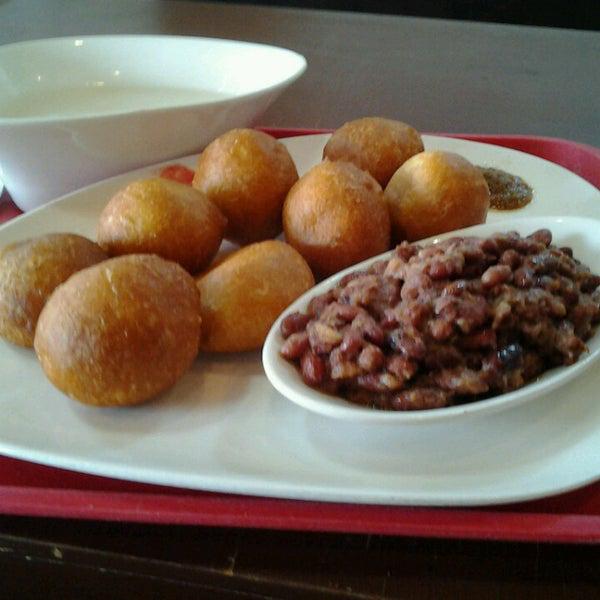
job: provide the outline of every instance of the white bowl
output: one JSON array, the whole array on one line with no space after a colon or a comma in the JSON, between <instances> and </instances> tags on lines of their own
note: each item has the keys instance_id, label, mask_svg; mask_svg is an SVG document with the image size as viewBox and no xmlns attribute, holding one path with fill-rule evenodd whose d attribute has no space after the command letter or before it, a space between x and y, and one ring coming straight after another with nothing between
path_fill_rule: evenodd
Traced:
<instances>
[{"instance_id":1,"label":"white bowl","mask_svg":"<svg viewBox=\"0 0 600 600\"><path fill-rule=\"evenodd\" d=\"M335 286L340 279L350 272L368 267L373 262L391 256L391 252L372 258L332 276L310 290L287 308L274 324L268 335L263 348L263 365L267 376L273 386L291 401L307 409L326 416L355 421L378 423L419 424L505 410L542 395L565 384L580 374L600 357L600 331L587 342L589 353L582 355L575 365L556 368L548 371L535 381L517 390L487 399L453 407L409 412L382 411L357 405L338 397L323 393L306 385L295 366L280 356L279 352L284 340L280 332L281 321L289 314L298 311L304 312L312 298L321 294ZM460 235L488 236L496 232L514 230L525 236L540 228L549 228L553 234L553 245L572 247L575 257L590 267L593 272L600 273L600 221L575 217L530 217L480 225L431 238L420 243L436 243L444 239Z\"/></svg>"},{"instance_id":2,"label":"white bowl","mask_svg":"<svg viewBox=\"0 0 600 600\"><path fill-rule=\"evenodd\" d=\"M0 47L0 177L20 208L27 210L92 182L148 164L166 160L195 152L226 130L251 124L306 68L305 58L292 51L264 45L217 39L169 36L125 36L72 37L23 42Z\"/></svg>"}]
</instances>

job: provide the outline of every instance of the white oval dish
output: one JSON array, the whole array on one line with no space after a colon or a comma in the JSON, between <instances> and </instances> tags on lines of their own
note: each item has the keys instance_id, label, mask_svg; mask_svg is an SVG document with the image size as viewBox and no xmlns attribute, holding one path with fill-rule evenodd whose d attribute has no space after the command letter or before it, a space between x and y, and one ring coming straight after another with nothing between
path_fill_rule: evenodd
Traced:
<instances>
[{"instance_id":1,"label":"white oval dish","mask_svg":"<svg viewBox=\"0 0 600 600\"><path fill-rule=\"evenodd\" d=\"M332 288L347 274L357 270L366 268L376 261L391 256L391 251L358 264L328 278L310 290L290 306L277 320L270 331L265 343L262 356L265 372L272 385L289 400L309 410L334 418L373 423L415 424L444 421L467 416L504 410L545 394L567 383L591 366L600 356L600 333L596 333L588 342L589 353L582 356L574 365L556 368L548 371L535 381L517 390L487 399L452 407L408 412L382 411L353 404L343 398L327 394L310 387L303 382L297 367L280 356L279 351L284 340L280 332L281 321L289 314L298 311L304 312L310 300ZM538 229L547 228L553 232L553 245L573 247L575 257L590 267L593 272L600 273L600 221L573 217L528 217L501 222L488 223L430 238L419 243L437 243L442 240L460 235L487 236L499 231L515 230L524 236Z\"/></svg>"},{"instance_id":2,"label":"white oval dish","mask_svg":"<svg viewBox=\"0 0 600 600\"><path fill-rule=\"evenodd\" d=\"M155 402L132 409L98 410L77 405L48 383L33 352L0 341L0 411L0 453L17 458L109 477L214 491L311 500L416 505L486 505L528 500L562 492L596 481L600 476L600 404L596 400L600 386L600 369L589 369L568 386L510 410L464 419L428 423L421 427L330 419L302 408L282 397L265 377L259 353L232 355L202 355L177 385ZM502 147L425 135L425 147L459 152L478 164L488 164L519 174L536 189L536 198L517 214L531 216L561 213L600 219L600 191L573 173L542 159ZM0 225L0 246L36 235L59 231L70 231L91 237L95 236L97 218L111 196L134 179L155 176L165 164L150 166L94 184ZM320 161L322 149L328 136L313 135L284 139L300 172ZM191 168L198 158L194 154L178 161ZM488 220L502 216L495 211Z\"/></svg>"},{"instance_id":3,"label":"white oval dish","mask_svg":"<svg viewBox=\"0 0 600 600\"><path fill-rule=\"evenodd\" d=\"M59 38L23 42L0 47L0 177L20 209L28 210L89 183L142 166L195 152L226 130L251 124L306 68L305 58L293 51L264 45L218 39L170 36L114 35Z\"/></svg>"}]
</instances>

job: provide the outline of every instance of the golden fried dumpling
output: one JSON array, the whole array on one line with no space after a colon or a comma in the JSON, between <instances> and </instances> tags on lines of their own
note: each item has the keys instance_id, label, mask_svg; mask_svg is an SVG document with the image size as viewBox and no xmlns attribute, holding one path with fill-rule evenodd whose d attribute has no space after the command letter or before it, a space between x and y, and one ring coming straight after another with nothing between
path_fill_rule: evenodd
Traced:
<instances>
[{"instance_id":1,"label":"golden fried dumpling","mask_svg":"<svg viewBox=\"0 0 600 600\"><path fill-rule=\"evenodd\" d=\"M57 286L65 281L74 273L108 258L104 252L97 244L82 236L69 233L53 233L15 243L4 248L0 253L0 336L13 343L29 347L33 345L34 333L39 315L48 298Z\"/></svg>"},{"instance_id":2,"label":"golden fried dumpling","mask_svg":"<svg viewBox=\"0 0 600 600\"><path fill-rule=\"evenodd\" d=\"M373 177L351 163L340 161L324 161L314 167L299 180L290 191L284 205L283 218L286 239L307 261L315 275L320 278L332 274L356 263L386 251L390 244L390 221L387 207L384 201L381 187Z\"/></svg>"},{"instance_id":3,"label":"golden fried dumpling","mask_svg":"<svg viewBox=\"0 0 600 600\"><path fill-rule=\"evenodd\" d=\"M268 134L253 129L234 129L222 135L209 144L199 157L193 182L193 186L215 203L228 219L226 238L241 245L276 237L281 231L281 211L287 193L298 178L296 168L288 151L283 144Z\"/></svg>"},{"instance_id":4,"label":"golden fried dumpling","mask_svg":"<svg viewBox=\"0 0 600 600\"><path fill-rule=\"evenodd\" d=\"M334 132L324 148L323 157L332 160L341 160L351 162L362 169L368 171L384 188L394 173L407 159L416 154L423 151L424 147L420 134L411 126L399 121L377 117L365 117L348 122Z\"/></svg>"},{"instance_id":5,"label":"golden fried dumpling","mask_svg":"<svg viewBox=\"0 0 600 600\"><path fill-rule=\"evenodd\" d=\"M439 151L427 151L419 154L406 161L393 176L385 190L384 196L389 206L393 230L398 241L405 240L412 241L478 224L485 222L490 200L489 190L485 179L481 171L460 155L454 153Z\"/></svg>"},{"instance_id":6,"label":"golden fried dumpling","mask_svg":"<svg viewBox=\"0 0 600 600\"><path fill-rule=\"evenodd\" d=\"M163 178L151 178L133 182L117 193L108 203L101 214L97 231L98 243L112 256L139 253L150 253L178 263L192 273L200 270L208 265L217 252L222 241L227 221L218 208L201 193L190 186Z\"/></svg>"},{"instance_id":7,"label":"golden fried dumpling","mask_svg":"<svg viewBox=\"0 0 600 600\"><path fill-rule=\"evenodd\" d=\"M173 386L191 365L198 352L201 325L200 312L200 295L193 279L180 265L153 255L128 255L111 259L79 272L55 290L40 316L34 342L34 347L46 376L61 391L82 403L100 406L122 406L142 403Z\"/></svg>"},{"instance_id":8,"label":"golden fried dumpling","mask_svg":"<svg viewBox=\"0 0 600 600\"><path fill-rule=\"evenodd\" d=\"M314 278L306 262L290 245L277 240L269 240L249 245L232 254L199 278L197 282L201 295L203 327L201 349L218 352L235 352L256 349L261 347L272 324L289 304L314 285Z\"/></svg>"}]
</instances>

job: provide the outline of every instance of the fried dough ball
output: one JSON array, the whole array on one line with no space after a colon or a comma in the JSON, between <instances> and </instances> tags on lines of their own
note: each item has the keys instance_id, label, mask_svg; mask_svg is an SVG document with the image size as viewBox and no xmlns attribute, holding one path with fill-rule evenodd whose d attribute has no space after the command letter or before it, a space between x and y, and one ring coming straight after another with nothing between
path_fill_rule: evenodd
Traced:
<instances>
[{"instance_id":1,"label":"fried dough ball","mask_svg":"<svg viewBox=\"0 0 600 600\"><path fill-rule=\"evenodd\" d=\"M55 233L46 235L9 245L0 252L0 336L13 343L28 347L33 346L34 334L39 315L45 303L56 287L65 281L75 272L107 259L107 256L97 244L82 236L66 233Z\"/></svg>"},{"instance_id":2,"label":"fried dough ball","mask_svg":"<svg viewBox=\"0 0 600 600\"><path fill-rule=\"evenodd\" d=\"M400 121L376 117L366 117L348 122L334 132L323 151L323 157L332 160L342 160L351 162L360 168L367 171L384 187L397 169L410 157L424 150L424 146L420 134L412 127Z\"/></svg>"},{"instance_id":3,"label":"fried dough ball","mask_svg":"<svg viewBox=\"0 0 600 600\"><path fill-rule=\"evenodd\" d=\"M152 178L133 182L117 193L109 202L101 213L97 232L98 242L111 256L140 253L155 254L178 263L190 272L195 272L207 266L215 255L222 241L227 221L218 208L201 193L189 186L162 178Z\"/></svg>"},{"instance_id":4,"label":"fried dough ball","mask_svg":"<svg viewBox=\"0 0 600 600\"><path fill-rule=\"evenodd\" d=\"M193 182L193 186L202 192L219 207L228 219L226 238L242 245L277 236L282 231L281 212L286 194L298 178L296 168L288 151L283 144L268 134L250 129L234 129L222 135L209 144L199 157Z\"/></svg>"},{"instance_id":5,"label":"fried dough ball","mask_svg":"<svg viewBox=\"0 0 600 600\"><path fill-rule=\"evenodd\" d=\"M385 190L384 195L390 209L393 230L398 241L403 240L413 241L446 232L485 222L490 200L489 190L485 179L480 170L463 157L454 153L439 151L430 151L418 154L404 163L393 176Z\"/></svg>"},{"instance_id":6,"label":"fried dough ball","mask_svg":"<svg viewBox=\"0 0 600 600\"><path fill-rule=\"evenodd\" d=\"M324 277L387 250L390 244L390 221L387 207L384 201L381 188L373 177L351 163L340 161L333 162L327 160L314 167L301 178L290 191L284 205L283 220L286 239L306 260L317 277Z\"/></svg>"},{"instance_id":7,"label":"fried dough ball","mask_svg":"<svg viewBox=\"0 0 600 600\"><path fill-rule=\"evenodd\" d=\"M79 272L56 290L41 313L35 337L34 346L46 376L58 388L71 397L85 404L100 406L122 406L143 403L176 383L197 356L200 334L200 297L193 278L180 266L155 255L128 255L115 258Z\"/></svg>"},{"instance_id":8,"label":"fried dough ball","mask_svg":"<svg viewBox=\"0 0 600 600\"><path fill-rule=\"evenodd\" d=\"M314 285L314 278L304 259L288 244L274 239L249 245L237 251L197 280L201 298L203 326L201 348L212 352L236 352L257 349L261 347L274 321L289 304Z\"/></svg>"}]
</instances>

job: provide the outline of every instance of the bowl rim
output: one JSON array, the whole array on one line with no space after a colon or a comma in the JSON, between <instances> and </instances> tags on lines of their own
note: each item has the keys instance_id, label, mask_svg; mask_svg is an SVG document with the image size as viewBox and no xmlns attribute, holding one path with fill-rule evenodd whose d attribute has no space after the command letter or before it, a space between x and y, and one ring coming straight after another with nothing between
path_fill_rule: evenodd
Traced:
<instances>
[{"instance_id":1,"label":"bowl rim","mask_svg":"<svg viewBox=\"0 0 600 600\"><path fill-rule=\"evenodd\" d=\"M443 408L414 411L391 411L379 410L354 404L339 396L327 394L309 386L302 381L296 366L281 357L279 352L283 339L279 330L282 320L291 313L305 308L311 298L334 286L344 276L354 271L366 268L376 261L389 258L395 250L391 250L368 259L332 275L309 290L286 308L274 323L267 336L262 352L263 367L267 377L276 390L288 400L310 411L328 417L349 421L368 423L407 425L437 423L445 421L453 422L456 418L490 414L518 406L563 386L581 374L600 358L600 345L571 365L557 367L544 372L539 378L516 390L469 403ZM531 229L530 233L539 228L561 223L600 231L600 220L588 218L564 216L532 216L515 218L500 222L486 223L442 234L414 242L420 244L436 243L452 237L474 235L491 235L494 231ZM591 338L600 343L600 325ZM478 233L483 227L493 230L486 233Z\"/></svg>"},{"instance_id":2,"label":"bowl rim","mask_svg":"<svg viewBox=\"0 0 600 600\"><path fill-rule=\"evenodd\" d=\"M120 41L135 40L165 40L176 43L185 43L206 42L223 46L230 46L234 45L257 48L264 48L274 52L288 55L297 61L294 69L284 78L267 86L248 92L203 102L187 102L169 107L139 108L73 116L45 116L9 117L0 115L0 125L25 126L36 126L49 124L56 125L124 118L134 115L142 115L179 112L199 107L207 107L226 106L275 92L290 85L302 76L306 70L308 64L305 56L294 50L270 44L225 38L220 38L207 36L146 34L93 34L89 35L73 35L31 39L0 45L0 64L3 52L20 47L42 46L51 43L65 43L78 40L116 40Z\"/></svg>"}]
</instances>

